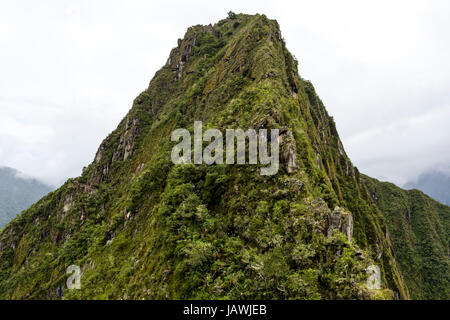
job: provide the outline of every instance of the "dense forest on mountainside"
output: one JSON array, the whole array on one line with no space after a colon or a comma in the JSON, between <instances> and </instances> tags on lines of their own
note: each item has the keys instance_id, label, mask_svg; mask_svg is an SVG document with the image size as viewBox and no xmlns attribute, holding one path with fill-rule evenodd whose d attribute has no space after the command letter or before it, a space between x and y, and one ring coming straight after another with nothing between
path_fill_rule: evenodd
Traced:
<instances>
[{"instance_id":1,"label":"dense forest on mountainside","mask_svg":"<svg viewBox=\"0 0 450 320\"><path fill-rule=\"evenodd\" d=\"M418 190L404 190L391 183L383 182L365 176L364 180L374 200L385 216L391 233L391 239L394 245L396 260L413 299L450 299L449 284L450 269L449 260L450 207L439 203Z\"/></svg>"}]
</instances>

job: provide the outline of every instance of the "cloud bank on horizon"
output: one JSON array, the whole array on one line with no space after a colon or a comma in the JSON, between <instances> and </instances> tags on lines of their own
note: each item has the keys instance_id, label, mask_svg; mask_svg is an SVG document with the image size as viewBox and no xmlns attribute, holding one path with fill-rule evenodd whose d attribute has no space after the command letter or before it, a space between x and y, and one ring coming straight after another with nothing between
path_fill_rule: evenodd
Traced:
<instances>
[{"instance_id":1,"label":"cloud bank on horizon","mask_svg":"<svg viewBox=\"0 0 450 320\"><path fill-rule=\"evenodd\" d=\"M146 88L151 77L165 62L172 48L190 25L214 23L225 17L229 10L239 13L264 13L270 18L278 20L289 49L299 59L299 73L303 78L311 80L329 112L334 118L348 154L360 171L380 179L402 184L417 177L421 172L437 167L449 170L450 158L450 58L449 20L450 2L446 1L276 1L231 1L211 4L207 1L168 1L161 3L145 1L82 1L74 2L44 0L39 2L23 1L1 2L0 10L0 165L10 166L55 185L61 184L66 178L80 175L82 167L90 163L100 142L114 129L131 106L133 99Z\"/></svg>"}]
</instances>

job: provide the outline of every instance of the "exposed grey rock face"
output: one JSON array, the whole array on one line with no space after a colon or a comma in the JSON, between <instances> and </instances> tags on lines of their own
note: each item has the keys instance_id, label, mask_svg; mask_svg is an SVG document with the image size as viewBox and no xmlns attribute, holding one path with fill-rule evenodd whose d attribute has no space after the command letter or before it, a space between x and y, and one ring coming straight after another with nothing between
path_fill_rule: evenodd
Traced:
<instances>
[{"instance_id":1,"label":"exposed grey rock face","mask_svg":"<svg viewBox=\"0 0 450 320\"><path fill-rule=\"evenodd\" d=\"M99 163L101 160L103 156L104 147L103 143L99 148L95 156L94 162L97 163Z\"/></svg>"},{"instance_id":2,"label":"exposed grey rock face","mask_svg":"<svg viewBox=\"0 0 450 320\"><path fill-rule=\"evenodd\" d=\"M368 289L374 289L378 290L381 289L381 274L380 267L376 265L370 265L367 269L367 274L368 272L369 276L367 280L367 285Z\"/></svg>"},{"instance_id":3,"label":"exposed grey rock face","mask_svg":"<svg viewBox=\"0 0 450 320\"><path fill-rule=\"evenodd\" d=\"M293 173L298 166L297 157L296 147L296 143L292 133L290 130L285 131L281 130L279 138L279 144L282 151L280 157L281 162L286 166L286 169L289 174Z\"/></svg>"},{"instance_id":4,"label":"exposed grey rock face","mask_svg":"<svg viewBox=\"0 0 450 320\"><path fill-rule=\"evenodd\" d=\"M315 150L314 150L316 158L317 164L320 170L322 170L322 162L320 157L319 152L318 152Z\"/></svg>"},{"instance_id":5,"label":"exposed grey rock face","mask_svg":"<svg viewBox=\"0 0 450 320\"><path fill-rule=\"evenodd\" d=\"M353 219L352 214L339 207L335 207L335 209L328 215L327 222L327 236L330 237L335 229L339 230L347 236L348 241L352 242L353 230Z\"/></svg>"},{"instance_id":6,"label":"exposed grey rock face","mask_svg":"<svg viewBox=\"0 0 450 320\"><path fill-rule=\"evenodd\" d=\"M167 61L167 65L171 66L172 71L175 73L175 79L180 80L182 77L185 66L189 59L196 44L197 40L197 32L204 33L208 33L212 35L217 38L219 35L215 33L214 29L210 26L197 26L189 28L183 40L179 39L177 47L173 49Z\"/></svg>"},{"instance_id":7,"label":"exposed grey rock face","mask_svg":"<svg viewBox=\"0 0 450 320\"><path fill-rule=\"evenodd\" d=\"M66 197L63 207L63 212L66 213L69 211L72 205L72 195L70 194Z\"/></svg>"},{"instance_id":8,"label":"exposed grey rock face","mask_svg":"<svg viewBox=\"0 0 450 320\"><path fill-rule=\"evenodd\" d=\"M134 141L139 131L137 124L139 119L133 119L131 122L129 118L127 119L125 128L125 132L120 136L120 140L112 159L114 161L121 160L125 160L134 154Z\"/></svg>"}]
</instances>

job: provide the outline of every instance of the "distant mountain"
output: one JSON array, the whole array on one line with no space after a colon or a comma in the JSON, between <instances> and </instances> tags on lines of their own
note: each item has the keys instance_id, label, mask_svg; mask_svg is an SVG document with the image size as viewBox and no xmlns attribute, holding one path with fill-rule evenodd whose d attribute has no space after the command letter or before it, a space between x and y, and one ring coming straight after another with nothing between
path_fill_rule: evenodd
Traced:
<instances>
[{"instance_id":1,"label":"distant mountain","mask_svg":"<svg viewBox=\"0 0 450 320\"><path fill-rule=\"evenodd\" d=\"M405 184L404 187L406 189L418 189L422 191L433 198L446 205L450 205L450 175L443 172L435 171L430 171L424 173L420 175L417 181L411 181Z\"/></svg>"},{"instance_id":2,"label":"distant mountain","mask_svg":"<svg viewBox=\"0 0 450 320\"><path fill-rule=\"evenodd\" d=\"M8 167L0 167L0 229L18 214L29 207L43 196L51 191L51 187L35 179L27 177L18 171Z\"/></svg>"}]
</instances>

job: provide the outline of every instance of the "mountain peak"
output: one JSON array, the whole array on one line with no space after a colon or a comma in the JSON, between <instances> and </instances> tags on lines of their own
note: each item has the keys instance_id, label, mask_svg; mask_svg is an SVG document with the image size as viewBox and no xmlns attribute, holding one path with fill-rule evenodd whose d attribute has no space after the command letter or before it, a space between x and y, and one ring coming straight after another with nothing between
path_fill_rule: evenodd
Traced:
<instances>
[{"instance_id":1,"label":"mountain peak","mask_svg":"<svg viewBox=\"0 0 450 320\"><path fill-rule=\"evenodd\" d=\"M375 203L360 174L347 156L334 124L311 83L302 79L297 73L297 62L286 48L277 22L262 15L231 14L214 25L190 27L172 50L166 63L155 75L148 87L134 101L131 109L118 126L101 144L91 165L77 179L72 179L11 222L0 234L0 298L81 298L80 292L64 290L65 270L71 265L78 265L83 271L81 282L83 298L214 299L352 299L409 298L409 293L394 256L394 248L385 219ZM204 129L213 129L220 135L231 129L278 130L280 170L274 176L259 175L262 164L243 165L207 164L174 164L170 156L176 143L171 138L176 128L195 134L194 124L201 121ZM29 290L30 274L37 275L34 290Z\"/></svg>"}]
</instances>

